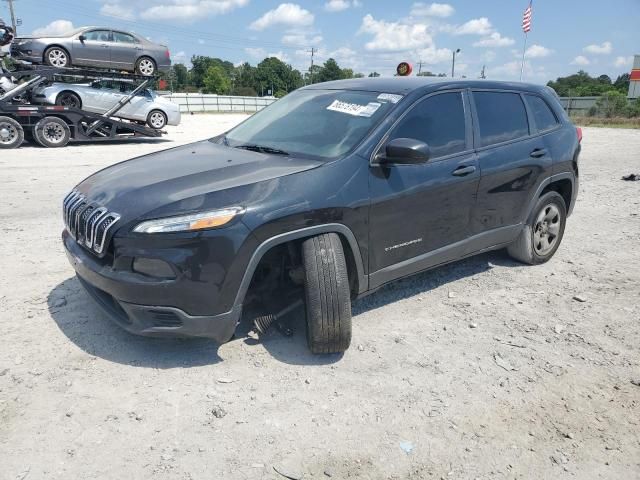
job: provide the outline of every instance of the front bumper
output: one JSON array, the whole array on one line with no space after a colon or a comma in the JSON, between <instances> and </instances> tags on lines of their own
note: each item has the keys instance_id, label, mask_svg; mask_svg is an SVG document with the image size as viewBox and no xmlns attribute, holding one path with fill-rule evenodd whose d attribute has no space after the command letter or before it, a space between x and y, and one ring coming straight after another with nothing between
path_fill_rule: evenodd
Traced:
<instances>
[{"instance_id":1,"label":"front bumper","mask_svg":"<svg viewBox=\"0 0 640 480\"><path fill-rule=\"evenodd\" d=\"M233 336L236 326L240 319L242 308L242 304L234 304L228 311L210 315L193 315L180 308L169 305L182 298L181 289L188 288L187 284L176 288L176 282L170 280L148 279L130 272L114 270L109 264L105 264L82 248L65 230L62 237L67 256L84 288L102 309L120 326L131 333L148 336L163 336L202 337L211 338L220 343L226 342Z\"/></svg>"}]
</instances>

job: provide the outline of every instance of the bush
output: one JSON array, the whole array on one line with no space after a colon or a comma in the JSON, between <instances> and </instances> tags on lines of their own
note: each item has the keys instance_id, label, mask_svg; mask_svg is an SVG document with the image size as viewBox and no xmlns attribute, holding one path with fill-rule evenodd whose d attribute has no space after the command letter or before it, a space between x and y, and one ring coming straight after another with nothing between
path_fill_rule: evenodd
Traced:
<instances>
[{"instance_id":1,"label":"bush","mask_svg":"<svg viewBox=\"0 0 640 480\"><path fill-rule=\"evenodd\" d=\"M587 113L588 118L589 117L593 117L596 116L598 112L598 108L594 105L590 107Z\"/></svg>"},{"instance_id":2,"label":"bush","mask_svg":"<svg viewBox=\"0 0 640 480\"><path fill-rule=\"evenodd\" d=\"M623 116L628 103L626 96L621 92L614 90L608 90L598 100L596 105L599 111L603 113L606 118L610 118L616 116Z\"/></svg>"}]
</instances>

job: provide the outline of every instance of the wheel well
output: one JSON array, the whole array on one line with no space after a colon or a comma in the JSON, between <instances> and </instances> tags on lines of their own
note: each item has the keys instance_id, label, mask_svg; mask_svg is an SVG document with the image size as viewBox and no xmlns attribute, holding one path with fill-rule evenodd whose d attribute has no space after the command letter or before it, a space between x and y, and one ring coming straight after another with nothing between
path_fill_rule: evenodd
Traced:
<instances>
[{"instance_id":1,"label":"wheel well","mask_svg":"<svg viewBox=\"0 0 640 480\"><path fill-rule=\"evenodd\" d=\"M567 210L569 210L572 197L572 189L573 187L571 181L568 179L563 179L561 180L555 181L546 186L541 193L540 197L541 196L551 191L554 191L560 194L564 199Z\"/></svg>"},{"instance_id":2,"label":"wheel well","mask_svg":"<svg viewBox=\"0 0 640 480\"><path fill-rule=\"evenodd\" d=\"M291 281L293 286L302 286L304 279L304 273L302 265L302 243L309 237L292 240L273 246L262 256L253 273L247 293L247 297L258 296L262 294L276 290ZM342 244L346 263L351 294L353 298L358 294L359 282L355 257L348 240L343 234L336 232Z\"/></svg>"},{"instance_id":3,"label":"wheel well","mask_svg":"<svg viewBox=\"0 0 640 480\"><path fill-rule=\"evenodd\" d=\"M56 97L56 101L64 94L71 94L78 98L82 105L82 100L80 96L76 92L69 90L64 90L60 92L59 92Z\"/></svg>"}]
</instances>

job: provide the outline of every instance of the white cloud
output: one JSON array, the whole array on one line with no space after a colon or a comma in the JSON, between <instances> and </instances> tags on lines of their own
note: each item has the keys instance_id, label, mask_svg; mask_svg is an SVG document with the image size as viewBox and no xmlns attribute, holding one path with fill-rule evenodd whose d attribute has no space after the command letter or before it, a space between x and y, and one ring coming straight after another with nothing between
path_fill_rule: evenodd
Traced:
<instances>
[{"instance_id":1,"label":"white cloud","mask_svg":"<svg viewBox=\"0 0 640 480\"><path fill-rule=\"evenodd\" d=\"M425 48L433 45L433 41L432 37L429 33L426 24L412 24L397 22L389 22L374 19L372 15L368 14L363 19L361 27L359 32L373 35L373 39L365 44L365 49L371 51L405 51L420 48Z\"/></svg>"},{"instance_id":2,"label":"white cloud","mask_svg":"<svg viewBox=\"0 0 640 480\"><path fill-rule=\"evenodd\" d=\"M541 58L546 57L552 54L554 50L552 50L540 45L534 44L527 49L525 53L526 57L531 58Z\"/></svg>"},{"instance_id":3,"label":"white cloud","mask_svg":"<svg viewBox=\"0 0 640 480\"><path fill-rule=\"evenodd\" d=\"M590 61L587 57L580 55L574 58L570 63L573 65L585 66L590 65Z\"/></svg>"},{"instance_id":4,"label":"white cloud","mask_svg":"<svg viewBox=\"0 0 640 480\"><path fill-rule=\"evenodd\" d=\"M323 41L323 37L319 34L308 33L304 32L291 31L284 34L281 40L284 45L303 46L307 46L316 45Z\"/></svg>"},{"instance_id":5,"label":"white cloud","mask_svg":"<svg viewBox=\"0 0 640 480\"><path fill-rule=\"evenodd\" d=\"M429 47L421 49L417 49L415 52L415 57L429 65L433 65L438 64L444 62L450 62L452 58L452 51L447 48L438 49L433 45L429 46Z\"/></svg>"},{"instance_id":6,"label":"white cloud","mask_svg":"<svg viewBox=\"0 0 640 480\"><path fill-rule=\"evenodd\" d=\"M411 14L413 16L428 16L444 18L452 16L455 12L454 7L448 4L440 3L436 3L426 4L422 2L417 2L412 5Z\"/></svg>"},{"instance_id":7,"label":"white cloud","mask_svg":"<svg viewBox=\"0 0 640 480\"><path fill-rule=\"evenodd\" d=\"M495 52L491 50L487 50L481 55L480 59L486 62L492 62L496 57L497 56Z\"/></svg>"},{"instance_id":8,"label":"white cloud","mask_svg":"<svg viewBox=\"0 0 640 480\"><path fill-rule=\"evenodd\" d=\"M623 57L625 56L619 56L614 60L613 65L617 68L631 68L633 63L633 56Z\"/></svg>"},{"instance_id":9,"label":"white cloud","mask_svg":"<svg viewBox=\"0 0 640 480\"><path fill-rule=\"evenodd\" d=\"M501 47L513 45L515 42L512 38L506 37L502 37L499 32L493 32L488 36L472 44L475 47Z\"/></svg>"},{"instance_id":10,"label":"white cloud","mask_svg":"<svg viewBox=\"0 0 640 480\"><path fill-rule=\"evenodd\" d=\"M470 20L462 25L454 28L453 33L457 35L490 35L493 31L492 25L490 21L485 17Z\"/></svg>"},{"instance_id":11,"label":"white cloud","mask_svg":"<svg viewBox=\"0 0 640 480\"><path fill-rule=\"evenodd\" d=\"M100 12L101 15L110 17L114 17L125 20L131 20L135 19L135 11L131 8L121 4L117 3L106 3L101 7Z\"/></svg>"},{"instance_id":12,"label":"white cloud","mask_svg":"<svg viewBox=\"0 0 640 480\"><path fill-rule=\"evenodd\" d=\"M492 68L489 72L490 78L510 80L519 78L522 65L521 61L517 61L508 62L502 65ZM549 74L543 66L535 67L527 60L524 65L523 78L524 81L533 78L541 79L548 78Z\"/></svg>"},{"instance_id":13,"label":"white cloud","mask_svg":"<svg viewBox=\"0 0 640 480\"><path fill-rule=\"evenodd\" d=\"M275 25L283 25L295 27L299 27L312 25L314 21L314 15L307 10L296 4L288 3L284 3L279 5L276 9L268 11L261 17L253 22L249 28L253 30L263 30Z\"/></svg>"},{"instance_id":14,"label":"white cloud","mask_svg":"<svg viewBox=\"0 0 640 480\"><path fill-rule=\"evenodd\" d=\"M72 22L68 20L61 20L56 20L41 28L35 29L32 33L33 36L54 36L63 35L70 32L70 31L74 30L74 26Z\"/></svg>"},{"instance_id":15,"label":"white cloud","mask_svg":"<svg viewBox=\"0 0 640 480\"><path fill-rule=\"evenodd\" d=\"M237 8L246 6L250 0L166 0L150 2L146 1L136 3L140 5L140 17L147 20L152 20L193 21L207 16L225 14ZM132 3L124 0L116 0L119 5Z\"/></svg>"},{"instance_id":16,"label":"white cloud","mask_svg":"<svg viewBox=\"0 0 640 480\"><path fill-rule=\"evenodd\" d=\"M338 12L346 10L350 8L356 8L362 5L359 0L328 0L324 5L324 9L329 12Z\"/></svg>"},{"instance_id":17,"label":"white cloud","mask_svg":"<svg viewBox=\"0 0 640 480\"><path fill-rule=\"evenodd\" d=\"M252 57L257 59L260 58L260 59L265 58L267 54L265 49L261 48L257 48L247 47L244 50L248 55Z\"/></svg>"},{"instance_id":18,"label":"white cloud","mask_svg":"<svg viewBox=\"0 0 640 480\"><path fill-rule=\"evenodd\" d=\"M583 50L588 53L595 54L609 54L613 52L613 47L611 42L606 41L600 45L594 44L586 46Z\"/></svg>"}]
</instances>

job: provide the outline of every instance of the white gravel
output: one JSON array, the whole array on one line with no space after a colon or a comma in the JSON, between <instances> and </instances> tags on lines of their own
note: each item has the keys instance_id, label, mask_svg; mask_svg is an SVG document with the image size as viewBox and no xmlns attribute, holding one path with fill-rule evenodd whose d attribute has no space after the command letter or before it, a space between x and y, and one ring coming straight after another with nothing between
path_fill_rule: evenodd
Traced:
<instances>
[{"instance_id":1,"label":"white gravel","mask_svg":"<svg viewBox=\"0 0 640 480\"><path fill-rule=\"evenodd\" d=\"M584 128L580 197L559 252L551 262L537 268L515 264L502 251L482 255L393 284L355 305L353 346L344 356L316 357L308 353L301 328L290 339L273 332L260 342L241 337L219 348L205 340L182 341L139 338L122 331L101 314L75 280L60 243L60 201L74 185L95 170L131 157L217 134L244 117L239 115L186 116L182 126L171 129L167 142L74 145L61 150L27 147L0 153L0 256L3 274L0 283L0 479L281 479L279 472L295 477L348 479L640 478L640 386L640 339L640 182L621 182L621 175L640 172L640 131Z\"/></svg>"}]
</instances>

